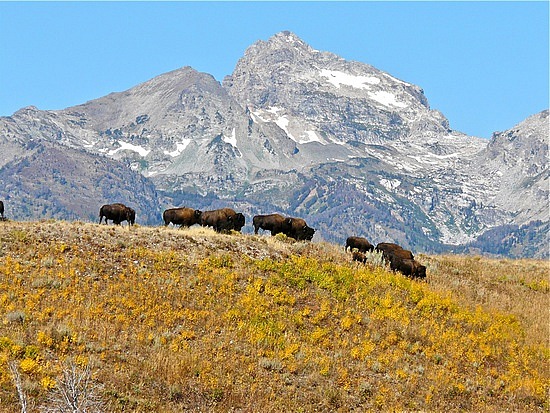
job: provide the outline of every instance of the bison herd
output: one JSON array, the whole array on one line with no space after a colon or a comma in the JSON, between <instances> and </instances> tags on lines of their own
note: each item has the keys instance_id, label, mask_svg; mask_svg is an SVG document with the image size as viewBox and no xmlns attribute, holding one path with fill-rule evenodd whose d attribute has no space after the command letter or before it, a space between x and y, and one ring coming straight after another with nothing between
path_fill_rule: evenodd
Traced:
<instances>
[{"instance_id":1,"label":"bison herd","mask_svg":"<svg viewBox=\"0 0 550 413\"><path fill-rule=\"evenodd\" d=\"M366 263L368 259L366 253L373 252L381 253L383 259L393 271L397 271L408 277L424 279L426 275L426 267L415 260L411 251L404 249L395 243L380 243L375 246L363 237L351 236L346 239L345 250L352 252L352 259L359 262ZM217 232L241 231L245 224L245 216L228 207L209 211L203 211L186 207L166 209L163 213L164 226L171 224L183 227L189 227L193 225L200 225L206 227L211 227ZM261 229L265 231L270 231L271 235L283 234L293 239L311 241L316 230L307 225L304 219L284 216L279 214L255 215L252 221L255 235ZM131 227L135 222L136 214L135 210L121 203L103 205L99 212L99 225L104 220L106 225L110 219L114 224L119 225L126 220ZM0 219L5 221L4 212L4 203L0 200Z\"/></svg>"},{"instance_id":2,"label":"bison herd","mask_svg":"<svg viewBox=\"0 0 550 413\"><path fill-rule=\"evenodd\" d=\"M196 224L206 227L211 227L217 232L241 231L246 222L245 215L230 208L224 208L207 211L203 211L187 207L165 209L163 213L164 226L171 224L183 227L189 227ZM313 228L309 227L304 219L292 217L284 217L279 214L257 215L252 219L256 235L259 229L270 231L272 236L281 233L297 240L311 240L315 232ZM99 223L101 224L104 217L106 225L109 219L118 225L125 220L132 226L135 221L135 210L120 203L102 205L99 214Z\"/></svg>"},{"instance_id":3,"label":"bison herd","mask_svg":"<svg viewBox=\"0 0 550 413\"><path fill-rule=\"evenodd\" d=\"M346 239L345 251L351 251L353 260L366 263L368 258L364 253L376 251L382 254L384 261L389 264L390 268L412 278L426 278L426 267L415 261L412 252L392 243L380 243L375 247L366 239L362 237L352 236ZM171 224L183 227L189 227L193 225L200 225L206 227L211 227L217 232L240 231L245 224L245 216L228 207L209 211L203 211L187 207L165 209L163 213L164 226ZM275 213L266 215L254 215L252 222L255 235L260 230L269 231L273 236L281 233L297 240L311 241L316 230L307 225L306 221L302 218L286 217L280 214ZM135 219L135 211L121 204L103 205L100 210L100 223L105 216L105 223L109 219L118 224L126 219L132 225Z\"/></svg>"},{"instance_id":4,"label":"bison herd","mask_svg":"<svg viewBox=\"0 0 550 413\"><path fill-rule=\"evenodd\" d=\"M186 207L166 209L163 213L163 219L166 227L171 223L183 227L188 227L197 224L206 227L211 227L217 232L228 232L232 230L240 232L245 223L245 217L242 213L238 213L230 208L225 208L208 211L201 211ZM255 234L257 234L259 229L270 231L272 236L281 233L297 240L311 240L315 232L313 228L309 227L303 218L285 217L279 214L271 214L269 215L257 215L253 217L253 223Z\"/></svg>"}]
</instances>

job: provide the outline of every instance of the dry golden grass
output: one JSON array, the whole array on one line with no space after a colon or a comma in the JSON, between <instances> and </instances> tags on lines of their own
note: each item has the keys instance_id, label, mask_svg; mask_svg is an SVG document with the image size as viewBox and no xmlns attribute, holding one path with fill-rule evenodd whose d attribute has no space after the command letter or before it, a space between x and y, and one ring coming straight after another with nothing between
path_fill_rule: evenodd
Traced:
<instances>
[{"instance_id":1,"label":"dry golden grass","mask_svg":"<svg viewBox=\"0 0 550 413\"><path fill-rule=\"evenodd\" d=\"M358 265L341 247L325 243L295 242L284 237L218 234L198 227L186 230L143 227L128 228L81 223L50 222L0 222L0 411L21 412L10 365L17 367L21 377L20 389L28 396L30 413L47 404L68 365L91 369L95 389L110 412L213 412L412 411L533 412L549 410L548 262L527 260L494 260L478 257L422 256L418 259L428 266L428 281L413 281L379 267Z\"/></svg>"},{"instance_id":2,"label":"dry golden grass","mask_svg":"<svg viewBox=\"0 0 550 413\"><path fill-rule=\"evenodd\" d=\"M423 256L419 258L431 271L432 276L429 281L434 290L442 292L449 291L464 304L473 307L480 305L486 310L512 314L520 320L526 331L526 341L532 344L548 345L550 337L550 303L549 299L550 285L550 261L523 259L519 260L505 259L488 259L477 256L454 256Z\"/></svg>"}]
</instances>

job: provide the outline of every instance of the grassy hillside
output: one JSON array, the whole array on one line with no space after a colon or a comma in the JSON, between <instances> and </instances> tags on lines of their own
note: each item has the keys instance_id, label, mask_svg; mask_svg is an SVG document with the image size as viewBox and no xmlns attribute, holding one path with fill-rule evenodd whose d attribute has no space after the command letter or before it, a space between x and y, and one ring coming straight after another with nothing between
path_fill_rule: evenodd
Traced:
<instances>
[{"instance_id":1,"label":"grassy hillside","mask_svg":"<svg viewBox=\"0 0 550 413\"><path fill-rule=\"evenodd\" d=\"M461 256L420 256L418 260L428 266L427 282L413 281L377 266L353 264L340 245L297 242L281 237L218 234L198 227L187 230L146 227L125 228L74 222L47 221L43 222L0 222L0 412L21 412L21 396L26 395L28 412L47 411L61 403L60 389L74 388L81 400L111 412L215 412L412 411L533 412L549 410L548 261L500 260Z\"/></svg>"}]
</instances>

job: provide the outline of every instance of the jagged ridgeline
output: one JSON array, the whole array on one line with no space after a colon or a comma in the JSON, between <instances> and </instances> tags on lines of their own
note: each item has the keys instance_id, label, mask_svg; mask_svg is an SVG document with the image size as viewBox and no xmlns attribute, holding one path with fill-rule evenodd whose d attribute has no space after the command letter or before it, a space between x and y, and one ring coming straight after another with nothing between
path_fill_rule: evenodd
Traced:
<instances>
[{"instance_id":1,"label":"jagged ridgeline","mask_svg":"<svg viewBox=\"0 0 550 413\"><path fill-rule=\"evenodd\" d=\"M220 83L210 75L185 67L159 76L123 92L114 93L65 110L49 111L28 107L0 120L0 178L11 183L0 188L0 199L6 199L11 216L18 219L59 218L88 220L103 202L126 202L136 208L138 223L159 224L162 208L184 205L202 209L230 206L240 208L250 221L253 214L278 212L302 217L317 228L317 238L343 243L348 235L362 235L374 241L394 241L409 248L425 251L474 251L516 256L548 256L547 242L548 208L548 110L534 115L508 131L495 133L490 141L455 132L443 114L431 108L421 88L361 62L347 61L332 53L316 50L292 33L283 32L249 46L231 74ZM77 173L64 162L54 168L45 162L28 162L35 145L57 151L61 157L82 159ZM63 199L78 199L76 209ZM18 170L26 169L29 180Z\"/></svg>"}]
</instances>

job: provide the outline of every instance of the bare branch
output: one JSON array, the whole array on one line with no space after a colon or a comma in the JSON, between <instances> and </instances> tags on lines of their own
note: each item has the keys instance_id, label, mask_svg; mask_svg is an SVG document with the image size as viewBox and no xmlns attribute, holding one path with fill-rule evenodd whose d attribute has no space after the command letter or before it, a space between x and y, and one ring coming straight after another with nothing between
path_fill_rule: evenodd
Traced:
<instances>
[{"instance_id":1,"label":"bare branch","mask_svg":"<svg viewBox=\"0 0 550 413\"><path fill-rule=\"evenodd\" d=\"M65 368L62 373L62 377L58 381L57 385L48 398L46 404L40 408L41 412L46 413L101 413L105 411L105 405L100 396L101 385L93 382L91 373L91 369L89 365L82 369L71 362Z\"/></svg>"},{"instance_id":2,"label":"bare branch","mask_svg":"<svg viewBox=\"0 0 550 413\"><path fill-rule=\"evenodd\" d=\"M12 361L7 364L12 375L17 391L19 400L21 407L21 413L27 413L27 398L23 388L21 380L21 376L16 361Z\"/></svg>"}]
</instances>

